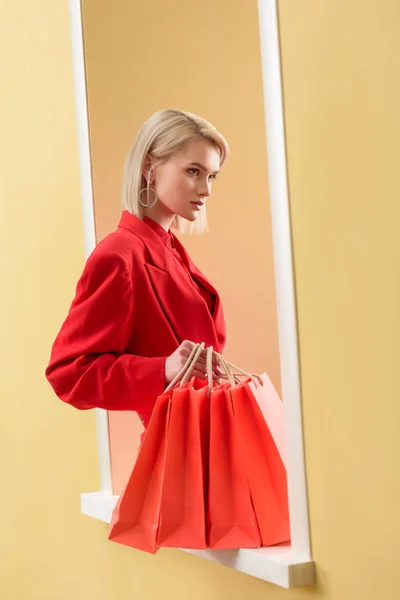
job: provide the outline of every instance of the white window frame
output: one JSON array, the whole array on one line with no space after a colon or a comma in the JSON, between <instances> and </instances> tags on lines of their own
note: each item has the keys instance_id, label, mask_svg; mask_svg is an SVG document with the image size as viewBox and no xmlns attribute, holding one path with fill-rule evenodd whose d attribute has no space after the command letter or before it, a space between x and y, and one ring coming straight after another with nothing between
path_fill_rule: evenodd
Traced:
<instances>
[{"instance_id":1,"label":"white window frame","mask_svg":"<svg viewBox=\"0 0 400 600\"><path fill-rule=\"evenodd\" d=\"M284 403L287 446L287 466L291 536L291 544L269 548L216 551L184 550L286 588L315 584L315 570L311 554L302 420L295 297L292 256L282 93L277 0L258 0L259 22L261 48L269 179L269 194L271 207L273 248L277 304L282 393ZM87 104L85 67L81 10L81 0L69 0L72 43L74 81L78 136L85 251L87 257L92 251L96 244ZM96 409L96 421L101 491L81 494L81 509L83 513L109 523L118 496L113 496L112 487L108 416L107 411Z\"/></svg>"}]
</instances>

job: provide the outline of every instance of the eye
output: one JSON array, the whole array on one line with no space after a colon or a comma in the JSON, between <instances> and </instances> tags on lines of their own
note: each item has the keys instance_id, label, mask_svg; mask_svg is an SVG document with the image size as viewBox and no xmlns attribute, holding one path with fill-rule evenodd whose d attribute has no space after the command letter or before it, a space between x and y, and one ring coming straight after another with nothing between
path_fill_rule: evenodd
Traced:
<instances>
[{"instance_id":1,"label":"eye","mask_svg":"<svg viewBox=\"0 0 400 600\"><path fill-rule=\"evenodd\" d=\"M188 168L188 172L193 175L198 175L199 173L199 169L194 168L190 168L189 170Z\"/></svg>"},{"instance_id":2,"label":"eye","mask_svg":"<svg viewBox=\"0 0 400 600\"><path fill-rule=\"evenodd\" d=\"M211 176L210 174L209 179L213 180L217 179L217 175L215 174L212 175Z\"/></svg>"}]
</instances>

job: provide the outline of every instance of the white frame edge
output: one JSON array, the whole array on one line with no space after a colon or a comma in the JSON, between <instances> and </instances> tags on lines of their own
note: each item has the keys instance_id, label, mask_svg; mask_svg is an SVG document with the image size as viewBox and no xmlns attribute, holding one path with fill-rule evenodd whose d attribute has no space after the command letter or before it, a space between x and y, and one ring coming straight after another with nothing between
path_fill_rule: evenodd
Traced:
<instances>
[{"instance_id":1,"label":"white frame edge","mask_svg":"<svg viewBox=\"0 0 400 600\"><path fill-rule=\"evenodd\" d=\"M80 0L69 0L70 24L72 47L74 89L77 129L81 194L83 218L84 240L85 257L87 258L94 249L96 242L92 180L89 131L87 108L86 82L83 35L81 4ZM100 409L95 409L96 429L98 449L101 491L111 493L112 489L111 460L108 417L107 411Z\"/></svg>"},{"instance_id":2,"label":"white frame edge","mask_svg":"<svg viewBox=\"0 0 400 600\"><path fill-rule=\"evenodd\" d=\"M287 441L287 465L292 545L251 550L225 551L208 551L186 550L192 553L286 588L315 584L315 569L311 557L301 403L297 332L288 192L280 59L279 32L276 0L258 0L259 20L265 112L274 259L282 383ZM86 257L95 247L95 232L86 85L81 6L81 0L69 0L73 57L74 84L77 120L85 247ZM96 409L96 424L100 470L101 491L81 495L81 509L83 513L106 522L110 522L112 511L117 499L112 493L111 464L108 419L107 411Z\"/></svg>"},{"instance_id":3,"label":"white frame edge","mask_svg":"<svg viewBox=\"0 0 400 600\"><path fill-rule=\"evenodd\" d=\"M309 561L311 557L307 494L302 417L295 296L288 190L281 73L279 30L277 7L277 0L258 0L260 36L262 64L267 147L274 261L282 387L282 393L285 409L285 427L287 451L287 466L292 549L295 555Z\"/></svg>"}]
</instances>

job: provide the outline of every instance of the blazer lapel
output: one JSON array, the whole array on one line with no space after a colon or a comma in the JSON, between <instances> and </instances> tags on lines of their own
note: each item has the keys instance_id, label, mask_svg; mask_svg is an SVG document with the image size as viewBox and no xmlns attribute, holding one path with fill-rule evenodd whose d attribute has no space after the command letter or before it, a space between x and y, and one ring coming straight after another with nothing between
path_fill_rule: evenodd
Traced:
<instances>
[{"instance_id":1,"label":"blazer lapel","mask_svg":"<svg viewBox=\"0 0 400 600\"><path fill-rule=\"evenodd\" d=\"M206 289L213 295L216 296L218 295L217 291L201 272L195 265L190 258L186 250L182 244L177 237L173 234L174 242L176 247L180 253L188 269L193 277Z\"/></svg>"},{"instance_id":2,"label":"blazer lapel","mask_svg":"<svg viewBox=\"0 0 400 600\"><path fill-rule=\"evenodd\" d=\"M195 279L215 297L214 310L212 316L216 333L220 347L224 346L226 340L225 327L225 322L222 304L219 294L215 288L191 260L186 250L177 237L173 234L174 242L190 272L194 279Z\"/></svg>"},{"instance_id":3,"label":"blazer lapel","mask_svg":"<svg viewBox=\"0 0 400 600\"><path fill-rule=\"evenodd\" d=\"M224 321L221 304L218 293L192 262L183 246L174 235L174 242L192 276L211 293L215 296L215 302L214 315L210 314L206 303L199 293L193 293L193 287L179 272L175 259L155 231L140 219L127 211L123 211L119 225L141 238L145 245L148 253L148 258L145 268L152 285L155 294L167 318L178 343L188 339L197 343L202 341L217 348L222 346L225 342L225 332Z\"/></svg>"},{"instance_id":4,"label":"blazer lapel","mask_svg":"<svg viewBox=\"0 0 400 600\"><path fill-rule=\"evenodd\" d=\"M155 266L167 271L168 270L167 253L165 245L156 232L140 219L134 215L125 210L124 209L118 227L129 230L143 241Z\"/></svg>"}]
</instances>

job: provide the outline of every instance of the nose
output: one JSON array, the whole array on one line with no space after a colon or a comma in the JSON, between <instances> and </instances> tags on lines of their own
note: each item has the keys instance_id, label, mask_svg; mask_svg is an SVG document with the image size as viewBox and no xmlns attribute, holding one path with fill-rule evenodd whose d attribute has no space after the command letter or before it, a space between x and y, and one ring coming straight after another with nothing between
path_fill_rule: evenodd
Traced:
<instances>
[{"instance_id":1,"label":"nose","mask_svg":"<svg viewBox=\"0 0 400 600\"><path fill-rule=\"evenodd\" d=\"M203 197L207 197L211 195L211 181L207 180L209 181L203 181L199 187L198 194Z\"/></svg>"}]
</instances>

